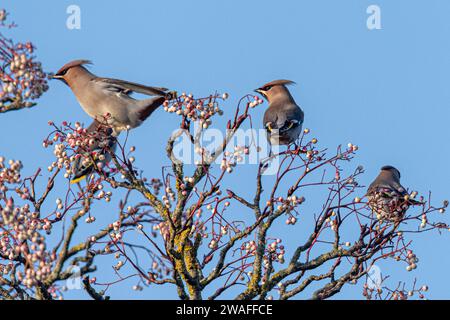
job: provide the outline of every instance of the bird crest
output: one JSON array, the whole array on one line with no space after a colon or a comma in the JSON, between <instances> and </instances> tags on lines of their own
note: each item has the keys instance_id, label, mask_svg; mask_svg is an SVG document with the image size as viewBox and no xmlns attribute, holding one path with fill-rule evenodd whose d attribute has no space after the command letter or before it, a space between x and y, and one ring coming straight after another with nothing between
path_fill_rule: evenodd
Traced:
<instances>
[{"instance_id":1,"label":"bird crest","mask_svg":"<svg viewBox=\"0 0 450 320\"><path fill-rule=\"evenodd\" d=\"M272 87L278 85L285 85L283 86L291 85L295 84L295 82L290 80L282 79L278 80L275 80L265 84L260 88Z\"/></svg>"},{"instance_id":2,"label":"bird crest","mask_svg":"<svg viewBox=\"0 0 450 320\"><path fill-rule=\"evenodd\" d=\"M56 75L62 75L66 72L71 68L78 66L82 66L87 64L91 64L93 63L89 60L86 60L80 59L79 60L75 60L70 62L66 64L57 71Z\"/></svg>"}]
</instances>

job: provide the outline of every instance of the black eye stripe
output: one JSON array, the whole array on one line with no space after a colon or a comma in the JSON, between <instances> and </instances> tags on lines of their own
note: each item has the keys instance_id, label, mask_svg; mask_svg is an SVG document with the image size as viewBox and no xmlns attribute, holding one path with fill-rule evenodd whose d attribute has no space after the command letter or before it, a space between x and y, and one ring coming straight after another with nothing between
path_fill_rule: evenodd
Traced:
<instances>
[{"instance_id":1,"label":"black eye stripe","mask_svg":"<svg viewBox=\"0 0 450 320\"><path fill-rule=\"evenodd\" d=\"M58 76L64 76L67 72L67 70L64 70L60 72L54 75Z\"/></svg>"}]
</instances>

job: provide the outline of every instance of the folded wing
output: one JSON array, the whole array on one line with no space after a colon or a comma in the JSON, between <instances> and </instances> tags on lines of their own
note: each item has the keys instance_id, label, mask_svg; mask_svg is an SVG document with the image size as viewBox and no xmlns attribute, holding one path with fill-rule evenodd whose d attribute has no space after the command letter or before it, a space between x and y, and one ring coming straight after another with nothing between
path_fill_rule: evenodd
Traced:
<instances>
[{"instance_id":1,"label":"folded wing","mask_svg":"<svg viewBox=\"0 0 450 320\"><path fill-rule=\"evenodd\" d=\"M107 78L99 78L101 77L90 80L104 88L104 89L116 92L121 92L128 95L134 92L152 96L165 96L168 90L167 88L159 87L147 86L135 83L117 79Z\"/></svg>"}]
</instances>

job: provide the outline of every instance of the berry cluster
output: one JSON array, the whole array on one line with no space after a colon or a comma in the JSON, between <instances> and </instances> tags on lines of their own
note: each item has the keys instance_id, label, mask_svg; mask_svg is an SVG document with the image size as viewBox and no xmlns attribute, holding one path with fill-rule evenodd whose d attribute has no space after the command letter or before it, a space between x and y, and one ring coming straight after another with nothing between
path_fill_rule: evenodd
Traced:
<instances>
[{"instance_id":1,"label":"berry cluster","mask_svg":"<svg viewBox=\"0 0 450 320\"><path fill-rule=\"evenodd\" d=\"M55 253L46 250L46 234L50 234L52 229L52 222L46 218L42 219L39 213L33 210L29 203L19 204L15 202L13 198L8 196L8 191L12 191L19 195L21 199L27 200L29 197L29 189L22 184L21 173L22 165L20 161L16 161L10 160L6 165L4 157L0 157L0 224L1 228L0 235L0 256L9 261L5 264L0 264L0 283L3 277L10 275L15 277L29 288L46 279L52 271L52 267L56 259ZM16 262L21 262L22 266L19 268L13 267Z\"/></svg>"},{"instance_id":2,"label":"berry cluster","mask_svg":"<svg viewBox=\"0 0 450 320\"><path fill-rule=\"evenodd\" d=\"M223 112L219 105L220 100L225 101L228 97L228 93L210 95L209 97L197 99L191 94L182 93L180 96L171 101L165 101L163 105L166 112L177 114L189 121L199 121L199 122L203 129L207 129L211 125L213 116L217 114L222 116Z\"/></svg>"},{"instance_id":3,"label":"berry cluster","mask_svg":"<svg viewBox=\"0 0 450 320\"><path fill-rule=\"evenodd\" d=\"M400 196L397 192L384 188L382 188L375 193L368 196L368 202L369 204L376 214L377 219L381 221L385 220L390 221L398 221L403 218L410 205L407 198Z\"/></svg>"},{"instance_id":4,"label":"berry cluster","mask_svg":"<svg viewBox=\"0 0 450 320\"><path fill-rule=\"evenodd\" d=\"M5 112L11 110L30 107L34 105L34 101L40 97L48 88L47 80L50 75L43 71L41 63L35 60L34 52L35 48L33 44L29 42L25 43L15 43L11 40L7 38L0 32L0 64L3 66L0 69L0 80L2 84L0 88L0 112ZM14 24L6 24L7 14L5 10L0 10L0 27L14 27Z\"/></svg>"},{"instance_id":5,"label":"berry cluster","mask_svg":"<svg viewBox=\"0 0 450 320\"><path fill-rule=\"evenodd\" d=\"M117 171L114 169L109 169L106 165L109 159L109 153L113 151L114 138L110 134L111 129L107 126L99 126L98 130L89 131L78 122L75 123L73 127L66 122L63 122L61 127L56 129L48 138L44 140L43 145L45 148L54 145L54 153L56 160L47 168L50 172L57 168L65 171L64 175L67 179L72 176L75 164L87 167L95 162L95 166L97 170L104 172L105 175ZM54 126L53 122L49 121L49 125Z\"/></svg>"}]
</instances>

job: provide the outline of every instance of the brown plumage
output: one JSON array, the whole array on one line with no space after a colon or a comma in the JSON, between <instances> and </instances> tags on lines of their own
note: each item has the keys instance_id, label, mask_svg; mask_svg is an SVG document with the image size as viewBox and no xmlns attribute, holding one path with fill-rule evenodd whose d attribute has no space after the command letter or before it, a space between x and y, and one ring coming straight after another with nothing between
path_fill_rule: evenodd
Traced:
<instances>
[{"instance_id":1,"label":"brown plumage","mask_svg":"<svg viewBox=\"0 0 450 320\"><path fill-rule=\"evenodd\" d=\"M89 134L97 135L97 131L106 124L112 129L104 136L98 135L98 140L88 152L78 151L84 154L76 160L72 167L73 182L77 182L92 172L94 167L89 155L93 151L100 155L105 155L104 163L108 162L111 158L104 152L108 149L114 151L116 144L116 138L122 131L138 127L159 107L163 104L166 99L170 100L173 94L165 91L169 90L161 87L152 87L117 79L98 77L89 71L85 66L92 63L88 60L81 59L69 62L59 69L54 77L68 85L84 110L94 121L88 129ZM139 100L135 99L130 95L134 92L157 97Z\"/></svg>"},{"instance_id":2,"label":"brown plumage","mask_svg":"<svg viewBox=\"0 0 450 320\"><path fill-rule=\"evenodd\" d=\"M162 105L165 99L171 99L171 93L165 91L169 90L162 87L155 87L147 86L132 82L117 79L98 77L85 68L85 65L91 63L89 60L81 59L66 63L54 76L55 79L61 80L68 85L76 97L85 112L92 118L101 122L107 121L108 124L112 126L116 135L121 131L137 127L147 118L160 106ZM140 100L135 99L130 95L134 92L158 97Z\"/></svg>"},{"instance_id":3,"label":"brown plumage","mask_svg":"<svg viewBox=\"0 0 450 320\"><path fill-rule=\"evenodd\" d=\"M286 86L294 83L293 81L281 79L269 82L254 91L259 93L269 102L269 106L264 115L263 121L263 125L266 129L267 133L267 138L271 145L288 145L297 140L301 132L304 119L304 114L300 107L296 103Z\"/></svg>"},{"instance_id":4,"label":"brown plumage","mask_svg":"<svg viewBox=\"0 0 450 320\"><path fill-rule=\"evenodd\" d=\"M284 85L284 86L296 84L294 81L290 80L282 79L278 79L280 80L275 80L265 84L262 86L261 87L261 88L270 87L277 85Z\"/></svg>"}]
</instances>

